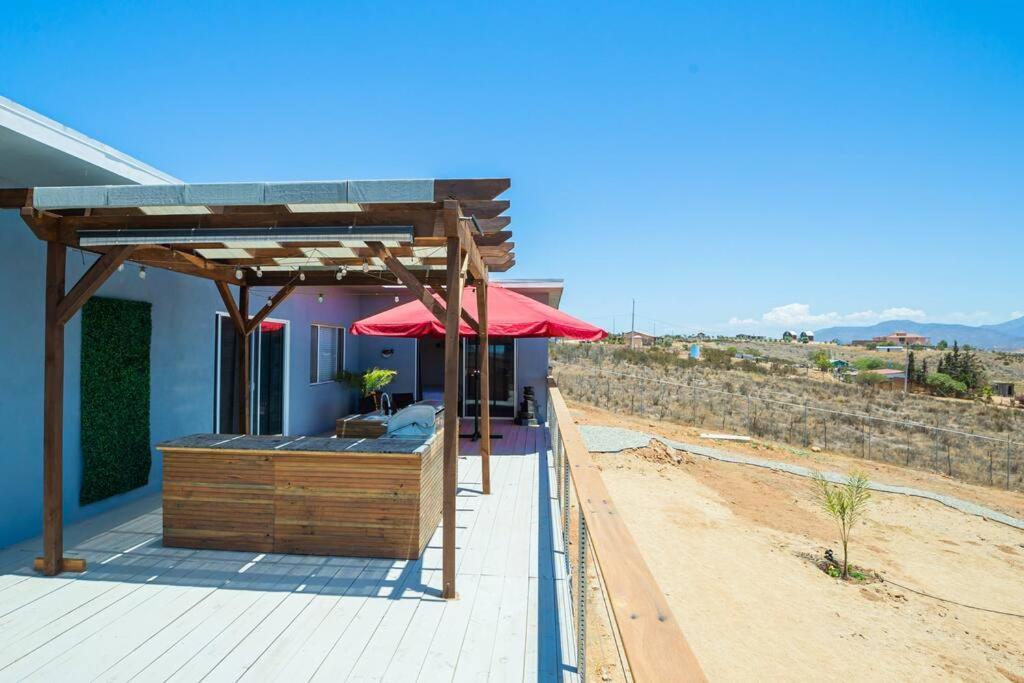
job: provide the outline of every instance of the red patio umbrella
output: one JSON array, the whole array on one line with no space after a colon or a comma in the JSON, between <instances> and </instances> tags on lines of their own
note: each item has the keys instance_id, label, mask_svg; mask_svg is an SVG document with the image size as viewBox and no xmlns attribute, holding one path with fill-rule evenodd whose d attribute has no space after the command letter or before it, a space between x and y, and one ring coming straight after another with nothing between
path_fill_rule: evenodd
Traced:
<instances>
[{"instance_id":1,"label":"red patio umbrella","mask_svg":"<svg viewBox=\"0 0 1024 683\"><path fill-rule=\"evenodd\" d=\"M590 341L596 341L607 337L607 331L573 317L559 310L501 286L492 283L488 287L488 334L493 337L541 338L556 337ZM353 323L351 334L360 335L419 338L431 336L441 337L445 335L444 327L421 301L412 301ZM463 307L473 319L478 319L475 287L466 286L463 295ZM475 337L476 333L462 320L459 329L460 337ZM436 299L443 304L442 300L435 294Z\"/></svg>"}]
</instances>

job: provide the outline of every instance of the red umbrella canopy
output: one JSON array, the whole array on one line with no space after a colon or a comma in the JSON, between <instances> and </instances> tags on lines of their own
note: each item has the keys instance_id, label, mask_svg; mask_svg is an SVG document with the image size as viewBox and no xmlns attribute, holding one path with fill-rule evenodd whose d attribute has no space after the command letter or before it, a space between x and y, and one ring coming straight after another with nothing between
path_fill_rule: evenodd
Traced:
<instances>
[{"instance_id":1,"label":"red umbrella canopy","mask_svg":"<svg viewBox=\"0 0 1024 683\"><path fill-rule=\"evenodd\" d=\"M558 337L590 341L596 341L606 337L608 332L531 298L492 283L488 288L488 331L491 336L521 337ZM351 328L351 334L376 336L409 337L445 336L444 327L421 301L411 301L354 323ZM475 288L467 285L463 294L463 307L473 319L478 319ZM460 336L473 337L477 335L463 320L459 328ZM444 302L435 295L439 302Z\"/></svg>"}]
</instances>

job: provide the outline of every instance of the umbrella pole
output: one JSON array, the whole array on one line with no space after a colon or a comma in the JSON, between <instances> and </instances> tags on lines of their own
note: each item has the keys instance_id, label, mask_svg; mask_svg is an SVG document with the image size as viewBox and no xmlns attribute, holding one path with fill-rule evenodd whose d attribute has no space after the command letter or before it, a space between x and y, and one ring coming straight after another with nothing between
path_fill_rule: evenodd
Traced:
<instances>
[{"instance_id":1,"label":"umbrella pole","mask_svg":"<svg viewBox=\"0 0 1024 683\"><path fill-rule=\"evenodd\" d=\"M480 427L481 427L480 414L482 405L480 393L481 389L481 373L478 371L474 371L477 401L474 413L473 432L460 434L460 438L466 438L474 441L479 440L483 437ZM501 439L504 435L491 433L489 439Z\"/></svg>"}]
</instances>

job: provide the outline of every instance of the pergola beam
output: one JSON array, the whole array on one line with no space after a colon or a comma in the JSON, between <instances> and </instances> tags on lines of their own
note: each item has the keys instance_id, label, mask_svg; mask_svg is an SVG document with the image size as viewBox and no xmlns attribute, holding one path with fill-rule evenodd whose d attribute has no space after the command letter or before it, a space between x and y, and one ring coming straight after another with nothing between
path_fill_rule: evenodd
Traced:
<instances>
[{"instance_id":1,"label":"pergola beam","mask_svg":"<svg viewBox=\"0 0 1024 683\"><path fill-rule=\"evenodd\" d=\"M445 309L440 305L434 297L412 273L391 254L388 248L379 243L370 243L369 247L375 254L388 268L416 297L442 324L446 323Z\"/></svg>"},{"instance_id":2,"label":"pergola beam","mask_svg":"<svg viewBox=\"0 0 1024 683\"><path fill-rule=\"evenodd\" d=\"M250 334L295 290L296 285L292 284L287 284L282 287L259 312L250 319L246 326L246 335Z\"/></svg>"},{"instance_id":3,"label":"pergola beam","mask_svg":"<svg viewBox=\"0 0 1024 683\"><path fill-rule=\"evenodd\" d=\"M237 303L227 284L217 281L215 284L224 304L229 317L232 321L237 332L243 335L245 334L246 325L243 319Z\"/></svg>"},{"instance_id":4,"label":"pergola beam","mask_svg":"<svg viewBox=\"0 0 1024 683\"><path fill-rule=\"evenodd\" d=\"M87 272L83 275L73 288L63 297L57 307L56 318L58 324L65 325L103 283L118 269L131 254L135 247L129 246L113 248L94 262Z\"/></svg>"}]
</instances>

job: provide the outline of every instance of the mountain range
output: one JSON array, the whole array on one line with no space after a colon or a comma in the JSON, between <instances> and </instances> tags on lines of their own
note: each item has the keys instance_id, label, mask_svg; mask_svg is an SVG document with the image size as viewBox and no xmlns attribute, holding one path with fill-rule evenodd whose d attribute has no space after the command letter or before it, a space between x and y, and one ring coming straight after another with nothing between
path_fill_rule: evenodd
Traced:
<instances>
[{"instance_id":1,"label":"mountain range","mask_svg":"<svg viewBox=\"0 0 1024 683\"><path fill-rule=\"evenodd\" d=\"M838 339L841 343L848 344L855 340L862 340L890 334L896 331L904 331L928 337L933 345L944 339L951 345L955 341L978 348L994 350L1024 350L1024 316L1003 323L975 326L956 324L934 323L922 323L909 320L891 320L868 326L841 326L825 328L815 331L815 338L824 341Z\"/></svg>"}]
</instances>

